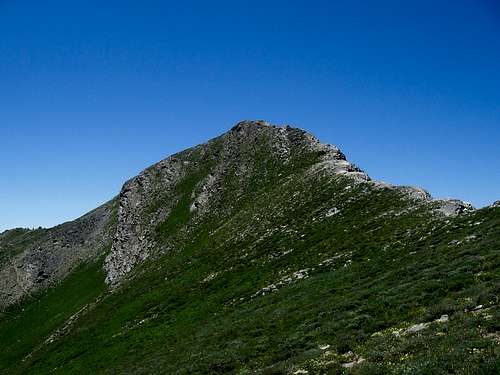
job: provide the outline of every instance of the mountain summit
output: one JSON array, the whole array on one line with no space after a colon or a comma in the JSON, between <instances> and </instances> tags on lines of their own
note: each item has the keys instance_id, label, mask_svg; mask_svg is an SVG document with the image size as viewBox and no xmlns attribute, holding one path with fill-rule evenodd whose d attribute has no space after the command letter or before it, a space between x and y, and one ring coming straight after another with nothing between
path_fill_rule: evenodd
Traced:
<instances>
[{"instance_id":1,"label":"mountain summit","mask_svg":"<svg viewBox=\"0 0 500 375\"><path fill-rule=\"evenodd\" d=\"M263 121L243 121L234 126L229 132L208 142L172 156L150 167L125 184L119 197L119 213L117 233L110 253L105 262L107 273L106 281L111 284L116 283L138 263L149 256L159 243L153 232L162 226L166 228L164 221L170 216L175 221L180 216L186 219L186 224L192 221L196 223L215 213L230 215L233 207L243 198L248 196L258 186L266 181L272 180L277 184L284 182L279 174L308 158L310 173L318 173L322 170L332 174L347 175L357 181L368 181L369 177L358 168L348 162L343 154L334 146L322 144L316 138L302 130L287 126L281 127L270 125ZM190 188L184 193L179 191L186 185ZM160 241L162 248L169 247ZM185 205L181 208L177 205L181 203Z\"/></svg>"},{"instance_id":2,"label":"mountain summit","mask_svg":"<svg viewBox=\"0 0 500 375\"><path fill-rule=\"evenodd\" d=\"M496 205L479 210L459 200L436 200L420 188L394 186L373 180L333 145L324 144L303 130L287 126L274 126L262 121L242 121L219 137L164 159L125 183L118 197L78 219L50 229L29 230L17 229L0 234L0 302L4 312L0 319L0 337L4 349L0 356L0 373L103 373L234 374L417 373L489 373L499 368L498 298L499 284L500 207Z\"/></svg>"}]
</instances>

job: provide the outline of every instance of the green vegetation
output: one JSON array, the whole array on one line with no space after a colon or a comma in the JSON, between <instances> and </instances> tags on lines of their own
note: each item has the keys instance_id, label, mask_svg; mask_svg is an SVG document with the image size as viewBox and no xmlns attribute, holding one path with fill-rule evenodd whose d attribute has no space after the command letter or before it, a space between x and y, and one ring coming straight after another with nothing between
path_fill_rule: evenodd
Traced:
<instances>
[{"instance_id":1,"label":"green vegetation","mask_svg":"<svg viewBox=\"0 0 500 375\"><path fill-rule=\"evenodd\" d=\"M101 269L102 259L95 263L83 264L73 271L65 280L49 289L27 298L21 303L12 307L2 314L0 322L0 336L1 340L0 363L1 372L5 374L6 368L17 369L21 363L28 361L30 356L35 354L39 348L43 348L45 340L58 329L62 328L69 318L85 306L93 301L105 290L104 275Z\"/></svg>"},{"instance_id":2,"label":"green vegetation","mask_svg":"<svg viewBox=\"0 0 500 375\"><path fill-rule=\"evenodd\" d=\"M156 229L159 239L167 237L184 225L189 222L190 217L191 193L199 182L205 177L208 172L203 173L197 172L198 173L189 174L177 184L176 189L178 195L177 202L166 219Z\"/></svg>"},{"instance_id":3,"label":"green vegetation","mask_svg":"<svg viewBox=\"0 0 500 375\"><path fill-rule=\"evenodd\" d=\"M159 250L164 243L175 244L168 252L149 258L132 272L134 277L113 292L105 292L99 263L76 269L64 282L8 310L0 321L0 374L43 373L85 374L91 373L178 374L285 374L303 370L311 374L357 373L362 374L441 374L446 373L487 374L500 372L499 328L500 256L500 208L488 208L454 218L444 219L433 213L434 203L412 201L401 190L376 188L366 183L355 183L349 178L311 170L321 154L297 152L286 165L269 157L271 145L263 143L253 152L253 168L244 175L229 167L221 184L225 187L202 217L189 213L193 192L198 193L199 184L212 168L210 162L195 164L177 187L174 203L159 194L149 213L168 203L174 205L170 215L156 229ZM87 304L91 304L51 344L44 341ZM416 323L431 323L418 332L405 332ZM446 313L449 321L434 322ZM202 157L193 152L189 157L199 161ZM344 366L357 361L349 370Z\"/></svg>"}]
</instances>

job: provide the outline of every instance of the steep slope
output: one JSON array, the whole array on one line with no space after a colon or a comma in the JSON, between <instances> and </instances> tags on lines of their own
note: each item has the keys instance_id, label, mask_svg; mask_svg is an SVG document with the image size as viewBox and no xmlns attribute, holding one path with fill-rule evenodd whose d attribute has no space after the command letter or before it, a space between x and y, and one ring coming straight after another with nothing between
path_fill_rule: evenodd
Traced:
<instances>
[{"instance_id":1,"label":"steep slope","mask_svg":"<svg viewBox=\"0 0 500 375\"><path fill-rule=\"evenodd\" d=\"M218 138L170 157L149 168L125 184L119 196L116 231L109 254L77 268L64 281L8 309L0 322L0 336L5 350L0 355L0 373L166 373L170 374L331 373L491 373L500 369L498 314L500 222L500 208L494 206L477 211L460 201L435 201L421 189L390 186L374 181L347 160L336 147L322 144L303 130L244 121Z\"/></svg>"},{"instance_id":2,"label":"steep slope","mask_svg":"<svg viewBox=\"0 0 500 375\"><path fill-rule=\"evenodd\" d=\"M0 311L9 305L18 301L24 297L49 286L66 277L71 270L83 262L94 259L111 246L112 239L116 229L117 218L116 220L117 202L113 200L94 210L75 221L66 223L50 229L39 229L35 230L17 229L0 233Z\"/></svg>"},{"instance_id":3,"label":"steep slope","mask_svg":"<svg viewBox=\"0 0 500 375\"><path fill-rule=\"evenodd\" d=\"M298 167L315 166L316 170L327 169L333 174L348 174L357 180L368 181L369 177L347 161L342 153L333 146L324 145L303 130L286 127L274 127L262 122L240 122L229 132L204 144L174 155L147 169L135 178L127 182L121 192L118 229L111 253L106 260L107 280L110 284L116 283L138 263L155 251L167 251L175 245L169 235L179 229L176 235L187 234L190 227L196 227L209 218L222 215L228 217L237 212L239 202L245 199L257 189L279 180L281 175Z\"/></svg>"}]
</instances>

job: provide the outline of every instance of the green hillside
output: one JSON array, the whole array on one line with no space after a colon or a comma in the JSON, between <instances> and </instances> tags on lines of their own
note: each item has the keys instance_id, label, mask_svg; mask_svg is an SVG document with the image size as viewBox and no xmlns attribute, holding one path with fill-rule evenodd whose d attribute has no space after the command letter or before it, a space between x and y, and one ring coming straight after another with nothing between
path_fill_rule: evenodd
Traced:
<instances>
[{"instance_id":1,"label":"green hillside","mask_svg":"<svg viewBox=\"0 0 500 375\"><path fill-rule=\"evenodd\" d=\"M439 211L442 202L420 197L413 189L390 187L364 180L355 166L348 166L348 173L333 173L325 161L325 151L311 146L303 131L286 129L286 158L276 147L275 131L253 126L245 134L234 135L240 128L202 145L173 156L186 166L172 190L165 189L164 166L156 165L146 170L148 180L138 189L143 196L133 225L145 227L152 244L148 258L137 263L116 286L106 286L104 256L111 252L108 247L96 258L75 268L66 278L6 309L0 317L0 374L246 374L500 374L500 207L490 207L448 217ZM192 202L207 191L211 188L208 203L201 199L199 208ZM344 155L336 153L335 162L342 164Z\"/></svg>"}]
</instances>

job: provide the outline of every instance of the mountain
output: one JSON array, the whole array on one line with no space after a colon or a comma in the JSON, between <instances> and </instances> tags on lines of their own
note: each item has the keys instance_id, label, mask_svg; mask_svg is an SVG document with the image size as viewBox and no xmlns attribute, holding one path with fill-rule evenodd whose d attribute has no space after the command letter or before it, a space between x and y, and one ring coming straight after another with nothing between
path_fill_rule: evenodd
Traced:
<instances>
[{"instance_id":1,"label":"mountain","mask_svg":"<svg viewBox=\"0 0 500 375\"><path fill-rule=\"evenodd\" d=\"M304 130L270 125L262 121L243 121L219 137L161 160L124 184L119 196L79 219L50 229L27 230L17 229L0 234L0 291L2 311L0 319L0 374L43 373L80 374L321 374L332 373L387 374L498 373L500 369L500 314L498 309L500 286L500 208L497 204L478 210L459 200L436 200L420 188L394 186L376 181L348 160L336 146L323 144Z\"/></svg>"}]
</instances>

